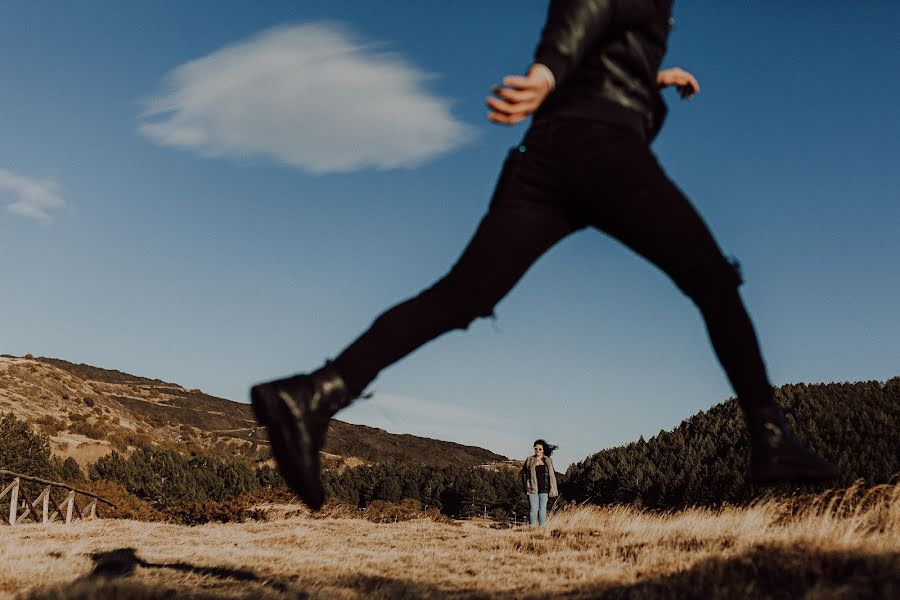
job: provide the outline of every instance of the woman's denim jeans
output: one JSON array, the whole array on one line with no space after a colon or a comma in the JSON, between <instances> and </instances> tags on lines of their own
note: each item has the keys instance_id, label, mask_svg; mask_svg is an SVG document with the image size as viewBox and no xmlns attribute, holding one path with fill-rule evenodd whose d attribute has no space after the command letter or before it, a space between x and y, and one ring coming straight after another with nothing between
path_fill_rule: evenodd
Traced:
<instances>
[{"instance_id":1,"label":"woman's denim jeans","mask_svg":"<svg viewBox=\"0 0 900 600\"><path fill-rule=\"evenodd\" d=\"M532 525L538 524L540 526L544 526L546 521L548 497L548 493L537 493L533 494L528 494L529 503L530 507L529 522Z\"/></svg>"}]
</instances>

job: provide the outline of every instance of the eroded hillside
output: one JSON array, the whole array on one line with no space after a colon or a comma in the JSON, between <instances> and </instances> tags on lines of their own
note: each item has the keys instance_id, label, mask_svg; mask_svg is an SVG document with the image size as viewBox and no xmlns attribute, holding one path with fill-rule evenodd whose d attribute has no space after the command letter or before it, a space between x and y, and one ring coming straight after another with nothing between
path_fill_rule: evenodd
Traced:
<instances>
[{"instance_id":1,"label":"eroded hillside","mask_svg":"<svg viewBox=\"0 0 900 600\"><path fill-rule=\"evenodd\" d=\"M11 411L49 437L54 453L64 457L71 456L84 465L115 449L124 451L142 445L177 449L185 453L208 452L231 457L242 456L252 462L267 461L270 456L264 430L257 428L249 405L230 401L172 383L52 358L15 357L4 355L0 357L0 411ZM324 453L327 464L359 464L395 460L437 466L471 466L506 462L507 458L481 448L408 435L393 434L374 428L333 420Z\"/></svg>"}]
</instances>

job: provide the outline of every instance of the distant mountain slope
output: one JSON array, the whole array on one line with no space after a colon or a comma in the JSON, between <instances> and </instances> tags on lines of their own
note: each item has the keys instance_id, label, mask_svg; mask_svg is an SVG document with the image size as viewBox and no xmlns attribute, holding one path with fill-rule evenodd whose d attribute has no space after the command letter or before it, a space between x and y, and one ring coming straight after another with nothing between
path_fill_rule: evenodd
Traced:
<instances>
[{"instance_id":1,"label":"distant mountain slope","mask_svg":"<svg viewBox=\"0 0 900 600\"><path fill-rule=\"evenodd\" d=\"M651 439L601 451L568 468L564 493L568 499L598 503L628 503L654 508L668 508L698 504L739 503L752 497L752 491L746 480L749 439L736 400L731 399L684 421L672 431L662 432ZM793 430L810 448L838 466L841 478L834 485L847 486L860 478L870 485L900 478L900 376L883 383L877 382L784 385L775 392Z\"/></svg>"},{"instance_id":2,"label":"distant mountain slope","mask_svg":"<svg viewBox=\"0 0 900 600\"><path fill-rule=\"evenodd\" d=\"M11 411L48 435L55 453L88 462L116 448L124 449L144 445L170 447L186 453L204 451L230 456L243 456L251 461L263 461L270 457L264 430L257 428L249 405L211 396L197 389L186 389L176 384L53 358L22 358L3 355L0 359L0 411ZM409 435L392 434L376 428L333 421L324 451L330 465L342 461L349 464L378 463L393 460L433 466L472 466L507 461L505 457L481 448Z\"/></svg>"}]
</instances>

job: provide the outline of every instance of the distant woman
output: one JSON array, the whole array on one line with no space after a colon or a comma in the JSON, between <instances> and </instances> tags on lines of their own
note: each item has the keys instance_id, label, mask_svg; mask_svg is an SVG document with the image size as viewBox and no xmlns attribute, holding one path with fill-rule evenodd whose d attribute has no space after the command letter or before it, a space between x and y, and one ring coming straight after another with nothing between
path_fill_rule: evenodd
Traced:
<instances>
[{"instance_id":1,"label":"distant woman","mask_svg":"<svg viewBox=\"0 0 900 600\"><path fill-rule=\"evenodd\" d=\"M526 459L521 472L521 478L525 492L528 496L530 506L529 523L534 525L545 526L548 498L558 496L557 483L551 457L552 453L557 447L548 443L542 439L534 441L534 454Z\"/></svg>"}]
</instances>

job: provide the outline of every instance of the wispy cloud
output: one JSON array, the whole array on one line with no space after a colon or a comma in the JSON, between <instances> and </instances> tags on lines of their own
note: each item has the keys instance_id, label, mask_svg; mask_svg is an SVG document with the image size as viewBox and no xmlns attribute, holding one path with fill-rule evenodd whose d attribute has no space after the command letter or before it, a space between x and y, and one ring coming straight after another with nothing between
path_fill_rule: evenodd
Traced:
<instances>
[{"instance_id":1,"label":"wispy cloud","mask_svg":"<svg viewBox=\"0 0 900 600\"><path fill-rule=\"evenodd\" d=\"M0 167L0 201L8 201L7 210L14 214L44 222L48 222L52 219L50 211L63 208L66 204L64 199L59 195L56 184L48 180L42 180L21 176ZM7 197L4 191L11 194L11 202Z\"/></svg>"},{"instance_id":2,"label":"wispy cloud","mask_svg":"<svg viewBox=\"0 0 900 600\"><path fill-rule=\"evenodd\" d=\"M316 174L353 171L365 168L387 169L412 167L452 150L473 137L474 129L451 116L449 100L431 95L423 84L430 76L396 53L383 52L383 45L361 44L342 26L331 23L316 23L269 29L248 40L224 48L175 68L166 77L167 91L150 101L139 122L139 132L160 144L192 150L203 156L268 157Z\"/></svg>"}]
</instances>

